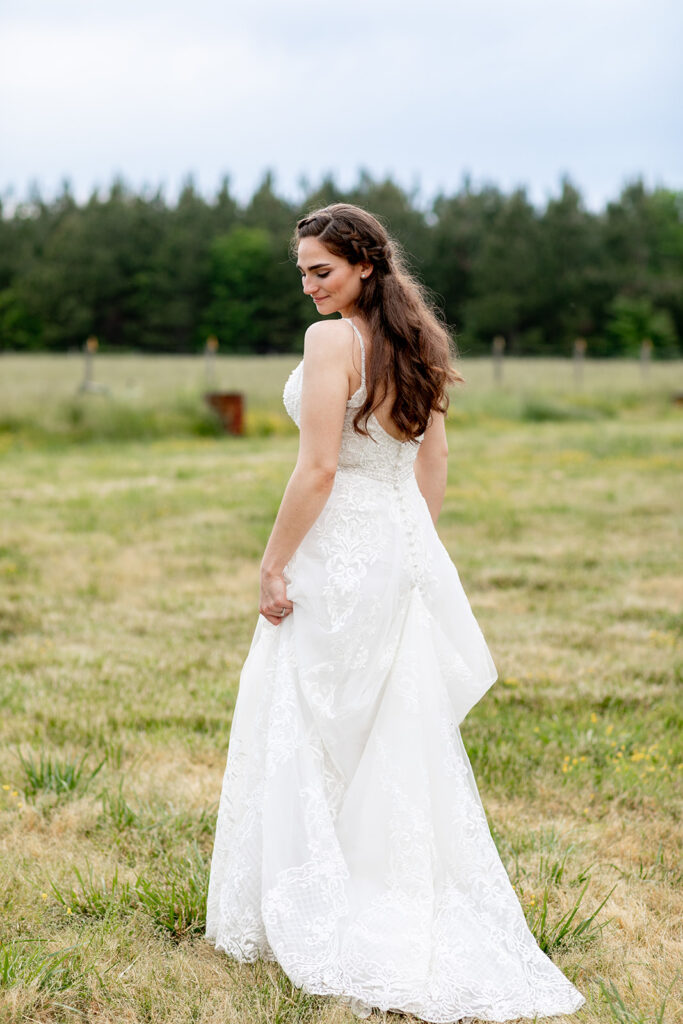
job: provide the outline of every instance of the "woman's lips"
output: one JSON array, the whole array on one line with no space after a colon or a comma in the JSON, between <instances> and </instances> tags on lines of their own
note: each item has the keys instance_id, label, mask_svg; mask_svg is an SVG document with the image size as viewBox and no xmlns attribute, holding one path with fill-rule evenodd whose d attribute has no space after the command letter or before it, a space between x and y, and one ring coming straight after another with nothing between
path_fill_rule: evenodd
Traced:
<instances>
[{"instance_id":1,"label":"woman's lips","mask_svg":"<svg viewBox=\"0 0 683 1024\"><path fill-rule=\"evenodd\" d=\"M314 296L313 301L317 304L325 300L328 297L316 298Z\"/></svg>"}]
</instances>

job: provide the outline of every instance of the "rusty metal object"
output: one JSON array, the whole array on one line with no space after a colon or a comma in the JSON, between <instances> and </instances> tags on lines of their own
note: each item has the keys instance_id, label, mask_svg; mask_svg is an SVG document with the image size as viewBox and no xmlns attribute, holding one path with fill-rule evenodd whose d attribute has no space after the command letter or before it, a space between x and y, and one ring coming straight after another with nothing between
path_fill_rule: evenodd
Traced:
<instances>
[{"instance_id":1,"label":"rusty metal object","mask_svg":"<svg viewBox=\"0 0 683 1024\"><path fill-rule=\"evenodd\" d=\"M235 435L244 435L244 395L240 392L228 392L214 391L203 394L205 401L217 414L226 432Z\"/></svg>"}]
</instances>

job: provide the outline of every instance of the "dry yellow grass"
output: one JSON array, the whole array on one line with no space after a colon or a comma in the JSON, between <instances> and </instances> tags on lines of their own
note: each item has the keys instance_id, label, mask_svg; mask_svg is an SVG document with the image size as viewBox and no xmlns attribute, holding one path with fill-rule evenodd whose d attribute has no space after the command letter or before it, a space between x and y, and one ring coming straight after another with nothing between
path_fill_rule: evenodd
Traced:
<instances>
[{"instance_id":1,"label":"dry yellow grass","mask_svg":"<svg viewBox=\"0 0 683 1024\"><path fill-rule=\"evenodd\" d=\"M348 1024L353 1018L345 1007L296 992L274 964L234 965L179 920L166 929L131 891L143 876L164 903L173 872L203 885L237 684L256 618L258 560L296 453L295 436L238 439L190 436L74 444L28 433L24 416L51 417L19 388L13 403L14 428L0 431L2 489L0 517L0 785L0 971L0 1020L254 1024ZM564 419L550 367L518 363L503 400L488 386L486 365L472 366L468 401L453 408L449 486L440 529L498 665L500 681L464 722L462 731L498 847L530 920L547 891L550 924L557 923L589 881L576 920L589 916L612 890L596 921L604 926L589 943L572 936L551 955L589 998L576 1020L589 1024L672 1024L681 1013L680 973L682 958L680 654L680 413L667 400L676 366L651 379L641 402L632 397L639 380L634 366L618 366L583 388L594 418ZM291 362L276 361L264 372L249 366L265 416L277 416L278 392ZM59 795L22 765L18 753L39 769L40 756L68 771L86 757L82 779ZM176 362L138 371L159 394L177 385ZM517 404L522 380L528 390L526 411ZM619 991L608 1001L600 982Z\"/></svg>"}]
</instances>

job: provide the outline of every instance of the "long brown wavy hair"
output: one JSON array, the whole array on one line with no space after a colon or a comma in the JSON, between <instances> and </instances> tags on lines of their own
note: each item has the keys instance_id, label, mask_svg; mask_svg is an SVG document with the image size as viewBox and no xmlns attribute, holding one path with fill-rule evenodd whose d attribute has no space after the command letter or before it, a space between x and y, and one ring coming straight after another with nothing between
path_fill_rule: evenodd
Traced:
<instances>
[{"instance_id":1,"label":"long brown wavy hair","mask_svg":"<svg viewBox=\"0 0 683 1024\"><path fill-rule=\"evenodd\" d=\"M371 355L366 371L367 398L354 416L355 431L368 436L367 418L385 399L393 383L396 392L390 416L404 437L415 440L426 430L433 409L445 413L449 405L448 386L465 380L450 362L456 351L448 331L422 285L409 273L405 258L396 240L390 237L378 219L358 206L344 203L335 203L311 212L297 222L290 250L295 256L299 240L315 236L329 251L353 263L366 262L373 264L373 272L366 277L355 307L368 323L372 340Z\"/></svg>"}]
</instances>

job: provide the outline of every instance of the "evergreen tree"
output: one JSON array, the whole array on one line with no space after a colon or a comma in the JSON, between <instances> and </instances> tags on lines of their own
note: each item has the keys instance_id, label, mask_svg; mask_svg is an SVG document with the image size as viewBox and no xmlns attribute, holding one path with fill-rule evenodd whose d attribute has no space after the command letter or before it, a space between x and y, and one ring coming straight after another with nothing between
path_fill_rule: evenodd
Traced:
<instances>
[{"instance_id":1,"label":"evergreen tree","mask_svg":"<svg viewBox=\"0 0 683 1024\"><path fill-rule=\"evenodd\" d=\"M245 352L300 350L304 331L316 315L303 295L288 247L297 218L312 209L337 201L355 202L376 213L405 249L413 271L428 286L453 329L462 354L489 353L492 336L503 333L513 354L567 354L576 335L587 337L591 354L634 354L645 337L651 337L657 357L681 356L683 337L683 194L660 188L649 192L640 179L631 183L599 214L587 212L578 189L565 177L558 196L536 211L521 188L507 195L491 184L475 190L467 177L455 194L439 194L427 210L420 209L416 189L406 191L390 178L377 179L363 170L354 188L343 191L329 175L315 187L302 180L302 200L292 203L277 194L273 172L268 171L243 207L231 194L229 178L223 178L213 199L205 199L188 176L174 205L167 202L160 189L137 194L117 178L103 198L96 190L83 205L76 202L67 179L55 199L46 202L36 186L10 211L0 202L0 349L80 348L88 334L96 333L103 348L157 351L197 351L209 333L216 333L227 350Z\"/></svg>"}]
</instances>

